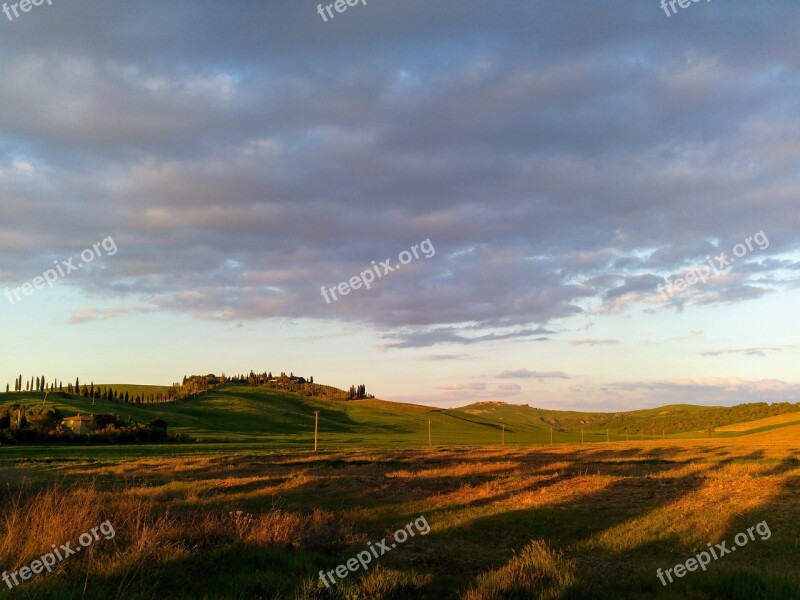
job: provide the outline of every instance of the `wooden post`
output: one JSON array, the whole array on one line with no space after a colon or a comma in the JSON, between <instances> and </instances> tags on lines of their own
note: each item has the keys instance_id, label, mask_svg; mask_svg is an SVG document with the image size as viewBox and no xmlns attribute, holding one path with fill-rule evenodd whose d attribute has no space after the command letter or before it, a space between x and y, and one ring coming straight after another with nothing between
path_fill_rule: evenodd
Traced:
<instances>
[{"instance_id":1,"label":"wooden post","mask_svg":"<svg viewBox=\"0 0 800 600\"><path fill-rule=\"evenodd\" d=\"M607 429L607 442L611 441L610 440L609 435L609 429Z\"/></svg>"},{"instance_id":2,"label":"wooden post","mask_svg":"<svg viewBox=\"0 0 800 600\"><path fill-rule=\"evenodd\" d=\"M503 447L505 443L505 426L506 425L502 424L502 443Z\"/></svg>"},{"instance_id":3,"label":"wooden post","mask_svg":"<svg viewBox=\"0 0 800 600\"><path fill-rule=\"evenodd\" d=\"M432 446L431 433L431 422L432 421L428 420L428 432L429 448L433 447Z\"/></svg>"},{"instance_id":4,"label":"wooden post","mask_svg":"<svg viewBox=\"0 0 800 600\"><path fill-rule=\"evenodd\" d=\"M626 442L629 442L629 439L628 430L626 427Z\"/></svg>"},{"instance_id":5,"label":"wooden post","mask_svg":"<svg viewBox=\"0 0 800 600\"><path fill-rule=\"evenodd\" d=\"M320 411L319 410L315 410L314 412L315 416L315 421L314 444L314 452L317 452L318 446L318 416Z\"/></svg>"},{"instance_id":6,"label":"wooden post","mask_svg":"<svg viewBox=\"0 0 800 600\"><path fill-rule=\"evenodd\" d=\"M584 431L582 427L581 432L581 442L583 445L584 441Z\"/></svg>"},{"instance_id":7,"label":"wooden post","mask_svg":"<svg viewBox=\"0 0 800 600\"><path fill-rule=\"evenodd\" d=\"M553 442L553 430L551 426L550 431L550 443L552 446Z\"/></svg>"}]
</instances>

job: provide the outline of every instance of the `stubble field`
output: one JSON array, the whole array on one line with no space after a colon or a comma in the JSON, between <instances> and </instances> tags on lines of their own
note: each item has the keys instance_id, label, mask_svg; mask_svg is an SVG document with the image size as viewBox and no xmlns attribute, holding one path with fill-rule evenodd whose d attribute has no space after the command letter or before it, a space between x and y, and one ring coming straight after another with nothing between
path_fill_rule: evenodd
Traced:
<instances>
[{"instance_id":1,"label":"stubble field","mask_svg":"<svg viewBox=\"0 0 800 600\"><path fill-rule=\"evenodd\" d=\"M800 598L800 462L800 426L729 440L677 440L554 446L369 450L327 453L259 451L218 452L208 455L184 454L178 445L171 457L30 459L0 455L3 531L0 564L10 574L47 552L108 520L116 532L58 563L51 574L39 574L0 594L10 598L156 599L359 598L462 598L466 600L513 598ZM319 570L329 571L423 515L431 532L413 537L327 588L319 579ZM765 521L771 535L752 536L746 545L664 586L656 575L726 539L730 549L735 535Z\"/></svg>"}]
</instances>

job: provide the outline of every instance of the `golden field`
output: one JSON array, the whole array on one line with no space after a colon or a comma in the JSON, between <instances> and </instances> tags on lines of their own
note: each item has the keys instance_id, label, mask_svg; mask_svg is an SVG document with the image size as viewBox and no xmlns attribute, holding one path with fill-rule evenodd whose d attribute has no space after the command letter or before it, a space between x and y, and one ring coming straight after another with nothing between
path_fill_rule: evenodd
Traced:
<instances>
[{"instance_id":1,"label":"golden field","mask_svg":"<svg viewBox=\"0 0 800 600\"><path fill-rule=\"evenodd\" d=\"M261 598L459 598L470 600L516 598L797 598L799 589L800 531L800 427L795 426L728 440L616 442L602 444L320 453L239 452L235 454L122 460L0 461L3 531L0 558L3 570L14 571L61 543L72 540L107 519L114 525L116 537L98 541L83 554L65 559L51 575L38 575L3 594L10 598L256 599ZM428 536L416 536L329 589L318 580L318 570L330 570L422 514L432 526ZM711 563L706 572L695 571L664 587L654 573L688 559L711 543L726 539L764 520L772 534Z\"/></svg>"}]
</instances>

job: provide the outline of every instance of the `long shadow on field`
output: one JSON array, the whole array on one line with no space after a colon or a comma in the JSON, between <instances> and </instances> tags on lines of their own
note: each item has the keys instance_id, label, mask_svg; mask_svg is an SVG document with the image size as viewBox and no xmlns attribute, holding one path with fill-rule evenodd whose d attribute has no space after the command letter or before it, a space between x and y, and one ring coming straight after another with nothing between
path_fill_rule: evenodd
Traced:
<instances>
[{"instance_id":1,"label":"long shadow on field","mask_svg":"<svg viewBox=\"0 0 800 600\"><path fill-rule=\"evenodd\" d=\"M546 493L541 502L533 501L530 508L511 510L467 521L463 527L449 534L445 532L440 536L444 546L466 537L475 546L469 570L482 569L492 565L483 557L490 555L488 544L497 552L508 553L512 549L519 549L533 539L546 539L556 548L570 548L596 538L606 531L657 512L701 490L715 473L738 457L731 457L705 469L701 477L696 471L670 478L669 471L690 461L653 460L641 465L622 460L621 453L609 449L578 457L573 468L615 476L605 484L584 492L580 487L588 483L576 477L566 477L563 481L564 499L547 499ZM598 556L596 551L577 555L575 597L603 597L604 589L598 582L625 581L626 562L623 556L615 557L606 552L602 572L597 571ZM495 503L506 501L511 504L513 494L500 494L494 499ZM663 551L671 546L664 541L655 544L656 548ZM669 448L665 454L673 455L683 451ZM444 567L458 570L459 561ZM655 586L650 590L636 590L638 596L647 591L655 591ZM570 481L575 481L575 490L569 491ZM626 590L623 586L608 597ZM611 460L611 466L602 462Z\"/></svg>"},{"instance_id":2,"label":"long shadow on field","mask_svg":"<svg viewBox=\"0 0 800 600\"><path fill-rule=\"evenodd\" d=\"M733 512L725 531L714 539L709 539L706 545L718 549L718 544L723 542L731 552L713 559L705 571L686 572L681 579L673 574L667 578L664 571L697 556L708 548L702 544L697 548L690 548L676 539L666 555L662 544L649 542L636 548L636 554L666 557L652 559L649 569L639 577L640 589L652 591L653 597L674 598L715 598L735 600L795 600L800 597L800 580L797 569L797 541L800 537L800 462L795 457L775 460L776 465L749 476L764 481L763 487L768 489L777 484L777 490L768 499L747 510ZM656 569L662 569L663 584L656 577ZM746 456L764 456L764 451L757 451ZM744 457L734 457L733 463L743 462ZM731 485L736 486L737 482L732 480Z\"/></svg>"}]
</instances>

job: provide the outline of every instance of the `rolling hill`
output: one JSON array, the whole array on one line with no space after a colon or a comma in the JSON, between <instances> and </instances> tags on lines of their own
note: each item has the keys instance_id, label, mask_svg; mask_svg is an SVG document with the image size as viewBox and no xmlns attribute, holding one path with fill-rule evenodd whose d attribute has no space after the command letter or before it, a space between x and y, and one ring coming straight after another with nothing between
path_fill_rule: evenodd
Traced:
<instances>
[{"instance_id":1,"label":"rolling hill","mask_svg":"<svg viewBox=\"0 0 800 600\"><path fill-rule=\"evenodd\" d=\"M94 403L89 399L57 392L48 394L47 404L58 407L64 415L112 413L144 423L160 417L168 423L170 432L185 434L199 441L265 445L276 448L307 447L313 440L314 410L320 411L320 445L324 448L361 447L417 447L427 445L429 422L433 445L498 445L504 437L507 444L549 443L551 432L555 443L584 441L624 441L627 436L646 439L666 437L731 437L790 425L800 420L800 404L753 404L730 407L708 407L677 405L628 412L600 413L549 410L495 402L485 402L454 409L441 409L374 399L350 400L310 397L270 387L227 383L210 392L178 402L136 405L95 399ZM43 403L43 393L0 393L0 406L16 403L31 406ZM710 433L716 427L724 427L724 431Z\"/></svg>"}]
</instances>

